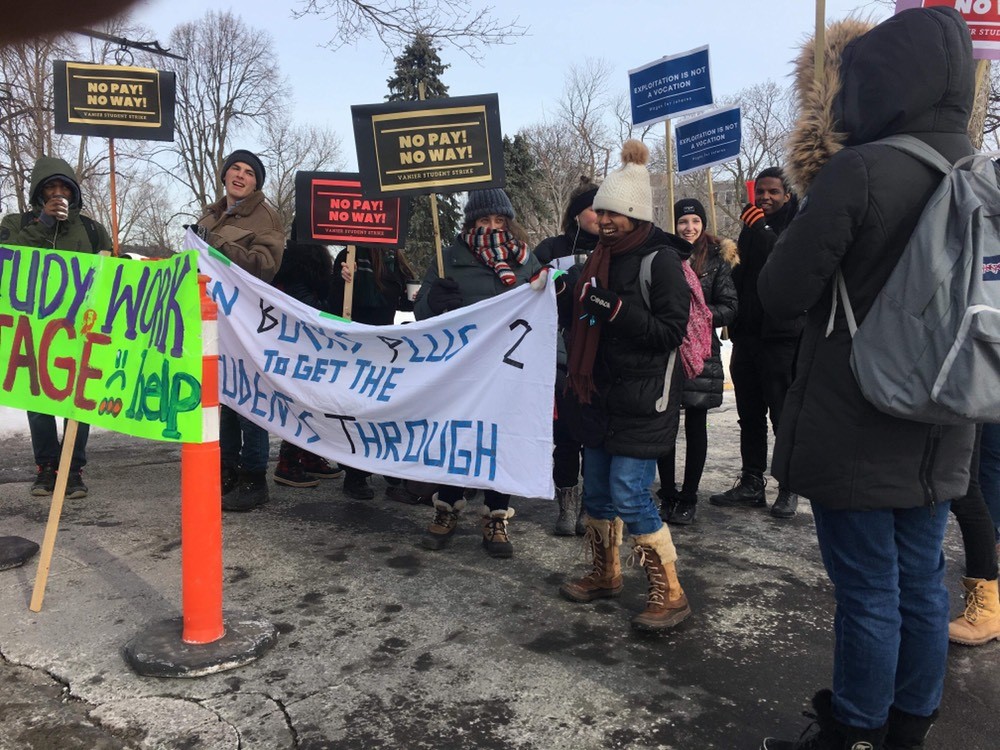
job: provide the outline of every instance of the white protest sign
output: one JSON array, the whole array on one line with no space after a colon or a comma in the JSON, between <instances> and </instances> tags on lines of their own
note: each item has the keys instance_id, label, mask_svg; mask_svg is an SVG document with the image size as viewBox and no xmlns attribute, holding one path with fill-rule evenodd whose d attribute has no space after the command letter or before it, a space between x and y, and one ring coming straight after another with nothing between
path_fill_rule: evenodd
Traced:
<instances>
[{"instance_id":1,"label":"white protest sign","mask_svg":"<svg viewBox=\"0 0 1000 750\"><path fill-rule=\"evenodd\" d=\"M552 497L552 428L557 326L554 288L551 280L541 292L526 285L483 302L427 320L400 326L372 326L344 321L306 306L234 265L189 233L187 243L201 252L200 271L212 277L208 289L219 310L220 401L272 433L328 459L371 472L435 483L489 489L526 497Z\"/></svg>"}]
</instances>

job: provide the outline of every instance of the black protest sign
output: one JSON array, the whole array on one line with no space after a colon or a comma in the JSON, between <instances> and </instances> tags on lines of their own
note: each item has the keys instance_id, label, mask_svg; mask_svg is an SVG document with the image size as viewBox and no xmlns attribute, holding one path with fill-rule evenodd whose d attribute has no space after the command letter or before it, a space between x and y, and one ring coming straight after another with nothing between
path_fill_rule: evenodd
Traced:
<instances>
[{"instance_id":1,"label":"black protest sign","mask_svg":"<svg viewBox=\"0 0 1000 750\"><path fill-rule=\"evenodd\" d=\"M504 172L498 98L495 94L412 102L351 106L361 180L366 192L373 195L398 194L424 194L441 191L450 192L504 186Z\"/></svg>"},{"instance_id":2,"label":"black protest sign","mask_svg":"<svg viewBox=\"0 0 1000 750\"><path fill-rule=\"evenodd\" d=\"M393 197L370 198L363 193L358 173L310 172L298 171L295 180L296 234L300 242L314 242L325 244L377 245L384 247L397 247L405 241L407 230L409 201Z\"/></svg>"},{"instance_id":3,"label":"black protest sign","mask_svg":"<svg viewBox=\"0 0 1000 750\"><path fill-rule=\"evenodd\" d=\"M174 135L175 73L149 68L54 61L54 97L55 133L125 139L173 141Z\"/></svg>"}]
</instances>

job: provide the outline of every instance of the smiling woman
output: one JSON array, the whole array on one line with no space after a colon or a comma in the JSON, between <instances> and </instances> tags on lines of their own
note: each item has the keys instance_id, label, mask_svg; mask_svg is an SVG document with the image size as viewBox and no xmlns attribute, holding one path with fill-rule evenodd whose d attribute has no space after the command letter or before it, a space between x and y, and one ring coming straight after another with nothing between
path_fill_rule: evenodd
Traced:
<instances>
[{"instance_id":1,"label":"smiling woman","mask_svg":"<svg viewBox=\"0 0 1000 750\"><path fill-rule=\"evenodd\" d=\"M4 22L0 26L0 46L91 25L123 12L137 0L91 0L83 4L75 0L51 0L46 4L44 13L40 13L34 4L11 4L4 10Z\"/></svg>"}]
</instances>

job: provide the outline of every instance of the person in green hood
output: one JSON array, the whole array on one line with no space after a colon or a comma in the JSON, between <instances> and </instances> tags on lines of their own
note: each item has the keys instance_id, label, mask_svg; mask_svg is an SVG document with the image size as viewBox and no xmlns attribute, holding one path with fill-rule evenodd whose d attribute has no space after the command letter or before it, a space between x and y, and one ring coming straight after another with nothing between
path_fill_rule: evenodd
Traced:
<instances>
[{"instance_id":1,"label":"person in green hood","mask_svg":"<svg viewBox=\"0 0 1000 750\"><path fill-rule=\"evenodd\" d=\"M109 233L100 223L81 213L83 202L80 187L73 169L62 159L43 156L38 159L33 168L30 190L30 211L6 215L0 223L0 243L4 244L92 253L113 250ZM52 494L61 448L55 416L28 411L28 419L37 473L30 490L32 495L41 496ZM90 425L80 423L73 451L66 491L66 498L86 497L88 490L82 479L82 470L86 462L86 447Z\"/></svg>"}]
</instances>

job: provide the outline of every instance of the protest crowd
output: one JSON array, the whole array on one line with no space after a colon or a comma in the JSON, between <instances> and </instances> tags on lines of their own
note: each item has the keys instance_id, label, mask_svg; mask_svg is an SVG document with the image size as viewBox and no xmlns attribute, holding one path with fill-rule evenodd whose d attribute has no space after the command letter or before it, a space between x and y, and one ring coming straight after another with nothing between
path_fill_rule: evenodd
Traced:
<instances>
[{"instance_id":1,"label":"protest crowd","mask_svg":"<svg viewBox=\"0 0 1000 750\"><path fill-rule=\"evenodd\" d=\"M570 608L621 595L626 561L647 578L646 607L630 621L637 633L664 633L705 614L681 584L693 550L676 546L670 530L698 523L702 500L734 515L763 509L781 523L810 505L820 552L836 598L834 670L829 684L812 697L817 726L801 738L763 739L764 750L935 747L927 738L941 703L949 641L974 647L1000 639L997 554L1000 549L1000 424L908 418L882 410L861 390L852 368L852 341L903 255L943 174L903 146L878 142L889 136L908 136L952 163L975 152L967 135L975 85L969 33L957 11L938 7L903 12L877 26L854 20L833 25L826 39L829 61L822 97L812 91L813 50L807 45L798 66L800 120L788 144L788 162L758 173L736 238L716 236L703 203L690 195L675 200L672 227L655 225L648 148L635 139L621 145L620 165L600 181L584 175L564 209L560 233L531 247L507 193L500 186L468 190L460 231L442 242L441 259L419 278L403 247L368 245L337 251L285 227L267 200L267 164L249 149L233 150L220 165L221 196L189 231L259 285L281 291L273 316L286 336L290 320L337 320L343 332L329 338L348 348L353 326L417 356L417 346L395 322L397 311L445 327L460 311L501 310L519 294L552 297L554 384L530 395L548 405L541 415L551 447L551 496L518 498L486 482L434 482L410 473L387 427L334 426L394 461L335 460L315 433L283 431L271 481L313 495L336 480L351 499L376 502L375 473L386 477L386 500L427 507L421 546L430 554L446 553L464 514L479 518L483 553L499 562L518 553L516 504L550 502L553 536L566 538L566 579L558 590ZM79 181L67 162L42 155L32 172L29 212L7 214L0 225L0 244L90 254L113 250L108 230L87 215ZM266 420L224 398L220 416L221 506L235 524L268 502L270 447ZM733 488L706 497L700 485L709 447L708 413L722 405L727 379L721 352L731 341L730 377L739 416L739 466L732 466ZM55 416L27 412L37 472L29 493L48 497L56 487L60 448ZM950 509L959 521L966 554L965 612L950 621L942 544ZM517 472L516 457L498 451L482 426L452 423L440 425L441 447L464 429L478 436L482 459L498 477ZM79 424L65 497L86 498L88 425ZM372 372L370 391L389 398L407 388ZM528 394L508 389L495 395L517 415ZM474 383L455 366L454 393L491 383ZM230 356L220 381L224 394L239 372ZM587 568L577 569L578 536L587 549ZM468 343L446 327L449 348ZM770 480L778 495L768 507L765 490ZM845 287L850 307L835 301Z\"/></svg>"}]
</instances>

